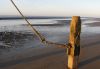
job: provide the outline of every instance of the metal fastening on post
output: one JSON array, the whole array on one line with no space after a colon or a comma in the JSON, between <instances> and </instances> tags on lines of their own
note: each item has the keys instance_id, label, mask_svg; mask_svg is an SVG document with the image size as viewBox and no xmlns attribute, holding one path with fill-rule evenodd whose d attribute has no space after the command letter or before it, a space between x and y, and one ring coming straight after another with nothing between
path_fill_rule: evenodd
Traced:
<instances>
[{"instance_id":1,"label":"metal fastening on post","mask_svg":"<svg viewBox=\"0 0 100 69\"><path fill-rule=\"evenodd\" d=\"M67 45L68 46L67 51L68 56L70 54L70 50L72 46L71 45L69 42Z\"/></svg>"}]
</instances>

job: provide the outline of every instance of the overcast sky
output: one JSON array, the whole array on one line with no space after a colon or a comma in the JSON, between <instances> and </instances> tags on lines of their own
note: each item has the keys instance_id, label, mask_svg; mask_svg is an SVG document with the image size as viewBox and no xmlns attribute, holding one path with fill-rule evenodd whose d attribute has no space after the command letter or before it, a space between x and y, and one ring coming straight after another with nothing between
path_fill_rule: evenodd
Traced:
<instances>
[{"instance_id":1,"label":"overcast sky","mask_svg":"<svg viewBox=\"0 0 100 69\"><path fill-rule=\"evenodd\" d=\"M14 0L16 4L24 14L24 15L33 16L71 16L75 15L84 16L95 16L100 17L100 0ZM0 15L19 15L18 13L11 3L10 0L0 0Z\"/></svg>"}]
</instances>

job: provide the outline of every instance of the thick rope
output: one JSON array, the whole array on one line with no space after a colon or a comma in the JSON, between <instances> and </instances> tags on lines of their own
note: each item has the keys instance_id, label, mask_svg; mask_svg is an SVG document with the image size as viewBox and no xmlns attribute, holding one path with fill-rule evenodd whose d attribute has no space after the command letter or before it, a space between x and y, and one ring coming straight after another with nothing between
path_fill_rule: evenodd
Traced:
<instances>
[{"instance_id":1,"label":"thick rope","mask_svg":"<svg viewBox=\"0 0 100 69\"><path fill-rule=\"evenodd\" d=\"M22 13L14 2L13 0L10 0L13 5L22 17L26 22L28 25L32 30L35 34L40 40L43 44L47 45L51 44L52 45L57 45L58 47L62 47L67 48L67 45L65 44L54 43L49 41L45 41L47 40L36 30L26 18Z\"/></svg>"}]
</instances>

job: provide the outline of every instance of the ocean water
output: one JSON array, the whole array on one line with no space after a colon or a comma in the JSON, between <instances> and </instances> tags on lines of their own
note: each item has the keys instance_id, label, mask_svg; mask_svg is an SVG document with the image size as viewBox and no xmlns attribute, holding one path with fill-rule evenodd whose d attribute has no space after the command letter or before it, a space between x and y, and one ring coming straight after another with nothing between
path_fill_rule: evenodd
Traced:
<instances>
[{"instance_id":1,"label":"ocean water","mask_svg":"<svg viewBox=\"0 0 100 69\"><path fill-rule=\"evenodd\" d=\"M36 38L36 36L26 24L28 24L23 20L0 20L0 45L1 49L0 47L0 52L3 52L0 54L3 54L5 52L10 52L14 51L12 52L16 51L15 52L24 50L30 48L39 48L46 47L45 45L41 44L41 43L38 38L37 36ZM70 20L72 19L29 19L30 22L33 26L34 24L39 26L34 26L34 28L36 28L46 39L50 41L55 42L66 44L68 43L69 34L70 28ZM82 34L96 34L100 33L100 27L91 27L87 25L84 24L89 23L98 22L100 21L90 20L86 20L88 19L82 21ZM4 46L10 46L10 48L2 47Z\"/></svg>"},{"instance_id":2,"label":"ocean water","mask_svg":"<svg viewBox=\"0 0 100 69\"><path fill-rule=\"evenodd\" d=\"M22 32L31 31L31 29L27 26L24 25L28 24L23 20L0 20L0 32L11 31L22 31L20 32L24 31ZM58 31L63 32L64 32L68 31L69 33L69 24L70 23L66 22L66 24L67 25L59 26L34 26L37 30L42 31L47 31L54 32L52 31L60 32ZM65 24L65 23L63 23L63 20L65 21L65 20L68 21L66 20L71 20L71 19L28 19L31 24L37 24L35 25L40 24L40 25L44 24L42 25L47 24L52 25L61 23L60 24ZM100 22L100 21L94 20L89 19L91 20L87 19L89 18L84 18L87 20L82 21L82 32L86 33L85 32L95 33L99 33L99 29L100 31L99 27L90 27L87 25L84 24L90 23L91 25L91 23ZM94 30L92 29L96 29L95 32L90 30ZM60 22L58 21L56 20L60 20Z\"/></svg>"},{"instance_id":3,"label":"ocean water","mask_svg":"<svg viewBox=\"0 0 100 69\"><path fill-rule=\"evenodd\" d=\"M9 52L9 53L14 52L22 51L26 49L33 48L38 48L47 47L41 43L38 38L34 33L34 32L31 31L30 27L29 27L25 24L28 24L23 20L0 20L0 51L2 55L3 53L3 55ZM29 19L30 23L32 24L36 24L39 26L35 26L33 27L37 29L35 30L37 30L48 40L53 42L66 43L67 43L68 38L67 40L67 38L69 33L69 24L66 23L65 25L65 22L62 21L66 19L63 19ZM68 20L70 21L70 19L67 19ZM60 22L57 21L60 20ZM5 47L8 46L10 47ZM42 25L44 26L41 26Z\"/></svg>"},{"instance_id":4,"label":"ocean water","mask_svg":"<svg viewBox=\"0 0 100 69\"><path fill-rule=\"evenodd\" d=\"M28 24L23 20L0 20L0 31L24 31L29 30L31 29L27 26L24 25ZM32 24L42 24L40 25L48 24L53 25L51 24L56 24L59 22L56 20L66 20L64 19L29 19L29 22ZM48 26L50 30L51 29L48 25L47 27L45 26L39 26L37 27L38 26L33 26L35 27L38 29L39 28L39 30L48 30L48 28L47 28ZM68 20L68 19L67 18L67 20ZM40 29L40 27L41 27L41 28ZM52 26L52 28L53 28L53 27ZM47 29L44 29L45 28ZM56 29L56 28L55 27L55 29Z\"/></svg>"}]
</instances>

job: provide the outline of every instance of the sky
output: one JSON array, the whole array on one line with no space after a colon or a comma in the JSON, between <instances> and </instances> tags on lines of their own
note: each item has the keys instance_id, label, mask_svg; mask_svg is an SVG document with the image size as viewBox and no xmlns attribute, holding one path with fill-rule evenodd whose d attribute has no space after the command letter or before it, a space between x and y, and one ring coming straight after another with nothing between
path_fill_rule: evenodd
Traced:
<instances>
[{"instance_id":1,"label":"sky","mask_svg":"<svg viewBox=\"0 0 100 69\"><path fill-rule=\"evenodd\" d=\"M96 17L100 17L100 0L13 0L19 8L23 13L24 15L29 16L85 16ZM14 7L10 1L11 0L0 0L0 16L4 16L13 15L19 16L19 14Z\"/></svg>"}]
</instances>

